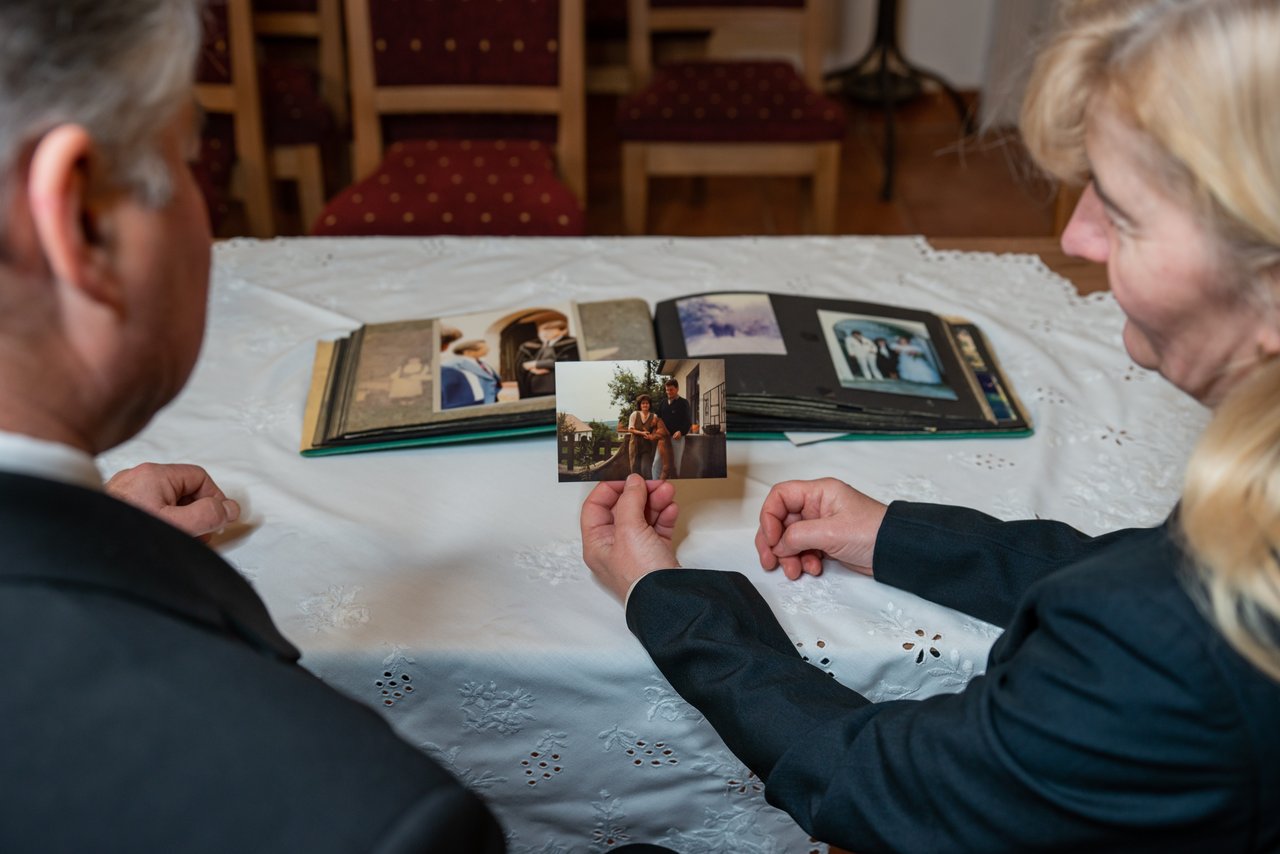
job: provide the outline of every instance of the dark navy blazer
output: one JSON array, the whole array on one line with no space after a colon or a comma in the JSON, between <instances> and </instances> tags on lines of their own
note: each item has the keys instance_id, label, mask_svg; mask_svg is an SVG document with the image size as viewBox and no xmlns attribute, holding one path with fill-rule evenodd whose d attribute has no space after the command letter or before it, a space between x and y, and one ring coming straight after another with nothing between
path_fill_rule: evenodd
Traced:
<instances>
[{"instance_id":1,"label":"dark navy blazer","mask_svg":"<svg viewBox=\"0 0 1280 854\"><path fill-rule=\"evenodd\" d=\"M31 477L0 473L0 838L0 852L83 852L497 852L503 850L502 832L486 807L432 760L398 738L376 712L338 694L297 665L297 650L278 632L259 598L239 574L204 545L156 519L98 492Z\"/></svg>"},{"instance_id":2,"label":"dark navy blazer","mask_svg":"<svg viewBox=\"0 0 1280 854\"><path fill-rule=\"evenodd\" d=\"M706 716L734 753L766 782L766 796L817 838L865 854L872 852L1118 851L1280 851L1280 686L1243 660L1207 621L1189 595L1183 557L1168 524L1090 538L1058 522L1000 522L973 510L899 502L892 505L878 536L874 562L876 579L1006 627L990 654L987 670L959 694L873 704L803 660L755 588L739 573L675 569L650 573L635 586L628 603L627 622L674 687Z\"/></svg>"}]
</instances>

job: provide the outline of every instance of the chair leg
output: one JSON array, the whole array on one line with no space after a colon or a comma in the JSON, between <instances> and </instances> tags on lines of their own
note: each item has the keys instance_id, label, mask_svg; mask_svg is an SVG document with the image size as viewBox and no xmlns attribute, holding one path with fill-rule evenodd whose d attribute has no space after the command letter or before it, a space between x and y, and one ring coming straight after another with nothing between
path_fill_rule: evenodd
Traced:
<instances>
[{"instance_id":1,"label":"chair leg","mask_svg":"<svg viewBox=\"0 0 1280 854\"><path fill-rule=\"evenodd\" d=\"M312 145L299 146L297 157L297 173L295 177L302 221L302 233L308 233L318 219L325 205L324 174L319 145Z\"/></svg>"},{"instance_id":2,"label":"chair leg","mask_svg":"<svg viewBox=\"0 0 1280 854\"><path fill-rule=\"evenodd\" d=\"M622 160L623 232L627 235L642 235L646 233L648 184L647 165L647 146L642 143L627 143L623 145Z\"/></svg>"},{"instance_id":3,"label":"chair leg","mask_svg":"<svg viewBox=\"0 0 1280 854\"><path fill-rule=\"evenodd\" d=\"M836 233L836 219L839 182L840 142L831 142L819 145L817 149L815 168L812 181L813 217L815 233L827 235Z\"/></svg>"}]
</instances>

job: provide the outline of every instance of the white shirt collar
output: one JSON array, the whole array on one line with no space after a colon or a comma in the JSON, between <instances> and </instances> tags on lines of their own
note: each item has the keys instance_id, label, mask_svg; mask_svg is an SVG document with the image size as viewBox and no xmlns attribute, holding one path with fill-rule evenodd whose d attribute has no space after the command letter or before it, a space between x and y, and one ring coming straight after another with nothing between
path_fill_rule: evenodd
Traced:
<instances>
[{"instance_id":1,"label":"white shirt collar","mask_svg":"<svg viewBox=\"0 0 1280 854\"><path fill-rule=\"evenodd\" d=\"M103 489L103 481L91 455L81 450L62 444L14 433L0 431L0 471L34 476L97 490Z\"/></svg>"}]
</instances>

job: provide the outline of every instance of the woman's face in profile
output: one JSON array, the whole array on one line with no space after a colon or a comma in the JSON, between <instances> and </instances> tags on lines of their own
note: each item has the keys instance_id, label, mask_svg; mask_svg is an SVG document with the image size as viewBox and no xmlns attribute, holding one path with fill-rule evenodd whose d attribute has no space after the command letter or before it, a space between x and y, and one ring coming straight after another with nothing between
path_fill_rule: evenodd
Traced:
<instances>
[{"instance_id":1,"label":"woman's face in profile","mask_svg":"<svg viewBox=\"0 0 1280 854\"><path fill-rule=\"evenodd\" d=\"M1123 340L1130 357L1142 367L1157 371L1176 386L1207 405L1217 403L1243 367L1256 363L1261 333L1273 319L1258 311L1244 284L1230 279L1219 259L1217 241L1199 222L1186 204L1164 189L1153 176L1145 139L1104 106L1091 114L1085 143L1093 177L1061 238L1064 252L1106 264L1111 292L1125 315Z\"/></svg>"}]
</instances>

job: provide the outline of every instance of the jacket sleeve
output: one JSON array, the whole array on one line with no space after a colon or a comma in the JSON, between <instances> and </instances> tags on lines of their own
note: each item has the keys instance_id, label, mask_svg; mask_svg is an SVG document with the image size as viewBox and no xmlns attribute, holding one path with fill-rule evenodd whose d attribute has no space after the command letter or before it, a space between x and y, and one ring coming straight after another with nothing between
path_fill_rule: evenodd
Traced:
<instances>
[{"instance_id":1,"label":"jacket sleeve","mask_svg":"<svg viewBox=\"0 0 1280 854\"><path fill-rule=\"evenodd\" d=\"M1203 639L1163 614L1130 612L1134 599L1105 603L1098 614L1072 604L1041 614L1042 625L1011 658L976 679L960 694L874 704L802 660L754 586L737 573L676 569L650 573L631 591L627 622L675 689L703 713L733 752L766 782L766 798L822 841L868 854L879 851L931 851L1126 850L1198 850L1196 844L1244 847L1250 829L1247 818L1228 830L1212 821L1249 798L1247 769L1231 765L1238 745L1223 746L1244 728L1225 686L1203 659ZM1207 692L1218 704L1208 710L1197 703Z\"/></svg>"},{"instance_id":2,"label":"jacket sleeve","mask_svg":"<svg viewBox=\"0 0 1280 854\"><path fill-rule=\"evenodd\" d=\"M978 511L960 507L895 501L891 505L877 536L873 565L875 579L1000 626L1006 626L1028 586L1058 569L1112 545L1142 529L1125 529L1092 538L1065 524L1048 520L1002 521Z\"/></svg>"}]
</instances>

